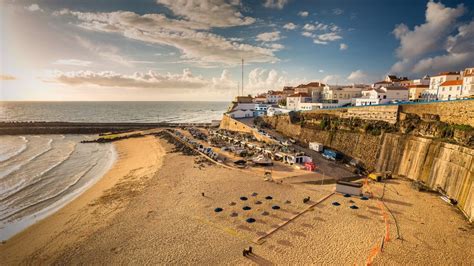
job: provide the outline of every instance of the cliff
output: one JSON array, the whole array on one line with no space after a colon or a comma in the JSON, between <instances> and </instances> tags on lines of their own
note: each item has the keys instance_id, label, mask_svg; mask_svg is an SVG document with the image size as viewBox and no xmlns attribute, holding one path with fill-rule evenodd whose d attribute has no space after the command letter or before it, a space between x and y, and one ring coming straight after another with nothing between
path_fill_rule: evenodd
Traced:
<instances>
[{"instance_id":1,"label":"cliff","mask_svg":"<svg viewBox=\"0 0 474 266\"><path fill-rule=\"evenodd\" d=\"M465 101L449 103L439 103L393 106L368 107L337 109L328 111L324 110L271 117L264 117L259 122L287 136L297 139L305 145L310 142L318 142L344 153L347 157L358 159L368 171L390 170L396 175L402 176L415 180L422 181L431 188L442 192L458 202L459 207L471 221L474 214L474 174L474 130L473 126L474 101Z\"/></svg>"}]
</instances>

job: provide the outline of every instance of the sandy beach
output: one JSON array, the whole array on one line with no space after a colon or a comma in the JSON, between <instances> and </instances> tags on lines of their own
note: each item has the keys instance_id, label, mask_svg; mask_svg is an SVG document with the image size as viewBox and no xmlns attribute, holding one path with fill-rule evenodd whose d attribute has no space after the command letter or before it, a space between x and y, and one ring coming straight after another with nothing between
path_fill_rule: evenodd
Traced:
<instances>
[{"instance_id":1,"label":"sandy beach","mask_svg":"<svg viewBox=\"0 0 474 266\"><path fill-rule=\"evenodd\" d=\"M415 192L406 180L397 178L385 184L373 183L369 185L375 197L368 200L333 194L334 184L323 185L286 179L282 184L264 181L261 171L247 172L230 169L203 162L196 156L185 155L176 151L174 146L163 139L149 136L114 142L120 158L111 171L89 190L55 214L34 225L0 246L0 260L8 265L19 264L227 264L366 264L370 256L375 264L468 264L474 260L473 249L465 248L474 246L473 228L456 209L442 201L436 194ZM267 237L266 233L284 223L324 197L328 198ZM373 249L386 235L387 223L389 238L382 251L371 257ZM242 256L242 248L253 246L255 255L246 258ZM381 207L381 202L377 200L383 193L386 207ZM255 218L255 223L246 223L247 218ZM302 199L311 196L310 202L303 203ZM222 208L222 212L215 212L215 208ZM387 213L387 222L382 216ZM262 237L258 245L255 240ZM242 210L246 205L251 209ZM357 209L348 208L355 205Z\"/></svg>"},{"instance_id":2,"label":"sandy beach","mask_svg":"<svg viewBox=\"0 0 474 266\"><path fill-rule=\"evenodd\" d=\"M10 264L50 262L66 248L85 239L100 228L108 226L110 219L120 212L137 193L142 190L145 182L153 176L161 165L164 153L161 147L153 137L148 137L137 139L131 139L114 143L119 157L112 169L95 184L80 196L54 214L28 228L10 239L4 244L0 246L0 261Z\"/></svg>"}]
</instances>

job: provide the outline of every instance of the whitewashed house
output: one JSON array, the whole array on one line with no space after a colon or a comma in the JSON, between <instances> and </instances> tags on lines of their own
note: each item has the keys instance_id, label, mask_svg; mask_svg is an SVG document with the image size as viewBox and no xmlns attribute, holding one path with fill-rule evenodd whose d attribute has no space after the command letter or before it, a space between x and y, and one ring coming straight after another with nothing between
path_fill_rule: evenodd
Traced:
<instances>
[{"instance_id":1,"label":"whitewashed house","mask_svg":"<svg viewBox=\"0 0 474 266\"><path fill-rule=\"evenodd\" d=\"M474 95L474 68L466 68L463 72L463 84L461 97L468 97Z\"/></svg>"},{"instance_id":2,"label":"whitewashed house","mask_svg":"<svg viewBox=\"0 0 474 266\"><path fill-rule=\"evenodd\" d=\"M453 100L461 98L461 96L463 92L463 81L462 79L460 80L451 80L443 82L439 87L438 92L438 99L441 100Z\"/></svg>"},{"instance_id":3,"label":"whitewashed house","mask_svg":"<svg viewBox=\"0 0 474 266\"><path fill-rule=\"evenodd\" d=\"M254 111L252 110L241 109L237 109L227 113L232 118L238 119L241 118L249 118L254 117Z\"/></svg>"},{"instance_id":4,"label":"whitewashed house","mask_svg":"<svg viewBox=\"0 0 474 266\"><path fill-rule=\"evenodd\" d=\"M277 104L281 101L285 99L286 99L287 95L282 91L269 91L266 96L266 102L269 103L273 104Z\"/></svg>"},{"instance_id":5,"label":"whitewashed house","mask_svg":"<svg viewBox=\"0 0 474 266\"><path fill-rule=\"evenodd\" d=\"M389 103L393 101L408 101L409 97L409 93L408 88L404 87L395 87L389 86L391 87L371 88L372 89L362 91L362 97L355 99L355 105L358 106L373 105L384 104Z\"/></svg>"},{"instance_id":6,"label":"whitewashed house","mask_svg":"<svg viewBox=\"0 0 474 266\"><path fill-rule=\"evenodd\" d=\"M286 106L288 110L297 111L300 103L311 103L312 99L310 95L307 93L294 93L296 94L289 95L287 98Z\"/></svg>"},{"instance_id":7,"label":"whitewashed house","mask_svg":"<svg viewBox=\"0 0 474 266\"><path fill-rule=\"evenodd\" d=\"M422 95L423 100L436 100L440 97L438 95L439 93L439 88L442 83L446 81L455 80L460 80L461 78L460 73L458 72L442 72L437 75L430 77L430 80L429 89L424 91Z\"/></svg>"}]
</instances>

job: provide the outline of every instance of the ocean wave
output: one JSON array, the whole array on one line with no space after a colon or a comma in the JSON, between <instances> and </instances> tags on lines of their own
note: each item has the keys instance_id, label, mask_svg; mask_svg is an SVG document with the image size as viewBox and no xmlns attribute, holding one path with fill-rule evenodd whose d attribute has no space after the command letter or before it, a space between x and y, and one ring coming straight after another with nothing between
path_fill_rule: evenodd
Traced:
<instances>
[{"instance_id":1,"label":"ocean wave","mask_svg":"<svg viewBox=\"0 0 474 266\"><path fill-rule=\"evenodd\" d=\"M4 222L4 221L17 214L27 209L38 205L45 202L46 201L51 200L59 196L74 186L98 164L98 162L96 162L89 167L85 170L75 175L76 179L71 179L73 182L68 185L64 188L56 193L49 196L31 204L27 205L24 206L19 209L15 210L14 212L10 213L5 216L5 215L1 213L4 212L9 209L8 208L0 209L0 221ZM0 201L4 207L5 206L8 205L3 202L9 199L1 199ZM35 184L31 184L26 187L22 188L22 190L32 186L34 185L38 182L35 182Z\"/></svg>"},{"instance_id":2,"label":"ocean wave","mask_svg":"<svg viewBox=\"0 0 474 266\"><path fill-rule=\"evenodd\" d=\"M6 154L2 155L0 155L0 162L3 162L15 157L16 156L20 154L26 150L28 142L28 138L27 140L26 137L22 136L19 137L23 140L23 143L20 147L19 145L19 149L16 150Z\"/></svg>"},{"instance_id":3,"label":"ocean wave","mask_svg":"<svg viewBox=\"0 0 474 266\"><path fill-rule=\"evenodd\" d=\"M0 180L1 180L5 177L19 170L23 167L29 163L33 160L47 152L51 150L52 149L52 145L53 139L49 139L47 144L47 148L38 153L19 164L18 164L6 171L0 172Z\"/></svg>"},{"instance_id":4,"label":"ocean wave","mask_svg":"<svg viewBox=\"0 0 474 266\"><path fill-rule=\"evenodd\" d=\"M14 186L4 191L1 191L0 201L7 199L7 198L23 189L27 186L30 186L35 184L41 181L41 177L52 170L64 163L67 159L69 159L75 150L77 144L74 144L72 150L61 160L38 174L34 176L30 179L23 179ZM25 186L23 185L29 181L30 180L34 180L34 182L30 183L29 183Z\"/></svg>"}]
</instances>

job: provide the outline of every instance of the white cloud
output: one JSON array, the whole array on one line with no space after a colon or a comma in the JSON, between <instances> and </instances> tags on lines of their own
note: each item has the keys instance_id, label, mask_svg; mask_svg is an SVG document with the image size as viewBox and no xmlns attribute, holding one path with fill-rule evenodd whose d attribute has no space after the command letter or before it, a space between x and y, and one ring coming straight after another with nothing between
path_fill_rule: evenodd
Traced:
<instances>
[{"instance_id":1,"label":"white cloud","mask_svg":"<svg viewBox=\"0 0 474 266\"><path fill-rule=\"evenodd\" d=\"M307 17L309 14L309 12L305 11L301 11L297 14L302 17Z\"/></svg>"},{"instance_id":2,"label":"white cloud","mask_svg":"<svg viewBox=\"0 0 474 266\"><path fill-rule=\"evenodd\" d=\"M312 31L316 30L316 26L312 24L305 24L303 28L303 29L308 31Z\"/></svg>"},{"instance_id":3,"label":"white cloud","mask_svg":"<svg viewBox=\"0 0 474 266\"><path fill-rule=\"evenodd\" d=\"M284 49L285 47L284 45L277 43L270 43L272 44L268 44L267 47L271 48L272 50L277 51Z\"/></svg>"},{"instance_id":4,"label":"white cloud","mask_svg":"<svg viewBox=\"0 0 474 266\"><path fill-rule=\"evenodd\" d=\"M329 32L331 33L327 33L319 35L318 34L318 39L322 41L333 41L338 40L343 38L335 32Z\"/></svg>"},{"instance_id":5,"label":"white cloud","mask_svg":"<svg viewBox=\"0 0 474 266\"><path fill-rule=\"evenodd\" d=\"M341 43L340 46L340 50L347 50L348 49L348 45L344 43Z\"/></svg>"},{"instance_id":6,"label":"white cloud","mask_svg":"<svg viewBox=\"0 0 474 266\"><path fill-rule=\"evenodd\" d=\"M43 12L44 10L40 8L38 4L32 4L29 6L24 8L32 12L37 12L35 11Z\"/></svg>"},{"instance_id":7,"label":"white cloud","mask_svg":"<svg viewBox=\"0 0 474 266\"><path fill-rule=\"evenodd\" d=\"M131 62L122 56L120 55L120 51L117 47L110 45L108 45L93 43L90 41L80 37L76 36L76 41L77 39L78 44L97 55L107 60L120 64L124 66L132 66Z\"/></svg>"},{"instance_id":8,"label":"white cloud","mask_svg":"<svg viewBox=\"0 0 474 266\"><path fill-rule=\"evenodd\" d=\"M427 5L424 24L416 26L411 30L404 24L397 25L393 31L394 36L400 40L400 45L396 51L399 61L392 66L391 72L398 73L414 72L419 74L434 73L441 71L458 70L471 64L474 59L473 43L474 39L473 29L474 23L458 26L456 36L449 36L459 23L457 21L465 12L464 6L460 5L455 8L446 7L443 4L429 1ZM437 56L431 56L432 53L444 53Z\"/></svg>"},{"instance_id":9,"label":"white cloud","mask_svg":"<svg viewBox=\"0 0 474 266\"><path fill-rule=\"evenodd\" d=\"M303 27L304 32L302 32L302 35L309 38L313 38L313 43L326 45L330 42L341 39L343 38L340 34L341 30L337 25L331 24L327 24L316 22L313 24L305 24ZM324 32L319 34L310 32Z\"/></svg>"},{"instance_id":10,"label":"white cloud","mask_svg":"<svg viewBox=\"0 0 474 266\"><path fill-rule=\"evenodd\" d=\"M60 59L53 62L53 64L58 65L62 65L79 66L87 66L91 65L92 62L88 61L81 60L75 59Z\"/></svg>"},{"instance_id":11,"label":"white cloud","mask_svg":"<svg viewBox=\"0 0 474 266\"><path fill-rule=\"evenodd\" d=\"M128 38L154 44L174 47L180 50L182 55L181 59L204 63L220 63L228 65L238 64L241 58L245 58L247 62L275 62L279 60L274 55L272 49L232 41L216 34L204 31L210 27L206 23L212 20L212 17L207 21L198 14L190 12L185 16L200 21L178 20L170 19L161 14L149 14L141 15L131 12L122 11L107 13L88 13L65 10L63 10L55 14L70 15L76 17L79 21L79 26L86 29L95 31L121 34ZM190 1L188 6L183 7L183 10L187 10L191 7L197 5L194 1ZM219 25L225 25L229 26L231 23L223 23L226 21L221 21ZM170 3L173 11L178 4L174 5ZM184 14L182 10L176 14ZM204 6L198 5L200 10Z\"/></svg>"},{"instance_id":12,"label":"white cloud","mask_svg":"<svg viewBox=\"0 0 474 266\"><path fill-rule=\"evenodd\" d=\"M321 69L317 72L322 73L324 73L324 71L325 70Z\"/></svg>"},{"instance_id":13,"label":"white cloud","mask_svg":"<svg viewBox=\"0 0 474 266\"><path fill-rule=\"evenodd\" d=\"M250 94L256 95L254 94L265 92L269 90L273 90L282 89L283 86L300 84L306 80L299 79L289 79L285 74L274 69L270 69L256 68L249 72L248 81L243 88L245 89L244 93L247 94L252 93Z\"/></svg>"},{"instance_id":14,"label":"white cloud","mask_svg":"<svg viewBox=\"0 0 474 266\"><path fill-rule=\"evenodd\" d=\"M286 24L282 27L285 29L289 30L293 30L297 28L297 25L293 23L292 24L291 22Z\"/></svg>"},{"instance_id":15,"label":"white cloud","mask_svg":"<svg viewBox=\"0 0 474 266\"><path fill-rule=\"evenodd\" d=\"M339 8L336 8L332 10L333 14L336 15L340 15L344 13L344 11L343 10Z\"/></svg>"},{"instance_id":16,"label":"white cloud","mask_svg":"<svg viewBox=\"0 0 474 266\"><path fill-rule=\"evenodd\" d=\"M288 2L288 0L265 0L264 4L263 5L268 8L270 8L283 9L283 8Z\"/></svg>"},{"instance_id":17,"label":"white cloud","mask_svg":"<svg viewBox=\"0 0 474 266\"><path fill-rule=\"evenodd\" d=\"M280 32L281 31L275 31L273 32L267 32L259 34L258 34L256 38L258 41L269 42L277 41L281 39Z\"/></svg>"},{"instance_id":18,"label":"white cloud","mask_svg":"<svg viewBox=\"0 0 474 266\"><path fill-rule=\"evenodd\" d=\"M322 41L318 39L313 39L313 43L318 44L325 45L329 43L326 41Z\"/></svg>"},{"instance_id":19,"label":"white cloud","mask_svg":"<svg viewBox=\"0 0 474 266\"><path fill-rule=\"evenodd\" d=\"M326 84L340 84L341 76L339 75L329 75L325 76L322 80L323 83Z\"/></svg>"},{"instance_id":20,"label":"white cloud","mask_svg":"<svg viewBox=\"0 0 474 266\"><path fill-rule=\"evenodd\" d=\"M200 76L194 76L189 69L184 69L182 73L178 74L173 74L169 73L163 74L153 71L149 71L145 73L141 72L137 72L131 75L120 74L112 71L95 72L89 71L85 71L67 72L55 71L49 74L49 76L45 77L45 81L59 83L72 86L89 85L101 87L116 88L140 88L145 89L152 88L161 89L165 88L172 89L196 89L203 88L210 85L212 83Z\"/></svg>"},{"instance_id":21,"label":"white cloud","mask_svg":"<svg viewBox=\"0 0 474 266\"><path fill-rule=\"evenodd\" d=\"M231 76L228 70L224 70L219 77L207 78L195 75L188 69L184 69L182 73L166 73L164 74L153 71L143 72L139 72L129 75L121 74L110 71L97 72L87 71L64 72L58 71L51 71L47 76L43 77L43 81L81 88L89 86L96 87L124 89L143 89L171 90L173 91L190 89L197 93L210 90L216 91L226 91L233 93L236 89L238 83ZM273 69L255 68L249 72L248 78L245 82L244 89L245 94L254 94L264 92L270 89L281 89L283 86L299 84L306 81L303 79L288 79L286 74Z\"/></svg>"},{"instance_id":22,"label":"white cloud","mask_svg":"<svg viewBox=\"0 0 474 266\"><path fill-rule=\"evenodd\" d=\"M237 10L240 5L240 1L212 0L188 0L184 1L170 0L157 0L158 3L163 5L170 9L175 14L184 17L190 21L200 23L214 27L227 27L247 25L253 24L256 20L251 17L245 17Z\"/></svg>"},{"instance_id":23,"label":"white cloud","mask_svg":"<svg viewBox=\"0 0 474 266\"><path fill-rule=\"evenodd\" d=\"M353 72L347 77L347 81L348 80L355 83L363 83L367 81L368 75L364 72L361 70L357 70Z\"/></svg>"}]
</instances>

